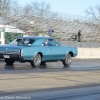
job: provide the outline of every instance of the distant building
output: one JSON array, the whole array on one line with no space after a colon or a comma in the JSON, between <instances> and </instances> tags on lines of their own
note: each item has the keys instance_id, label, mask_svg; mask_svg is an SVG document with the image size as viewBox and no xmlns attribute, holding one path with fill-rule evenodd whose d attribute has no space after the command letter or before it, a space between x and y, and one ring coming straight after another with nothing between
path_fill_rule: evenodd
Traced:
<instances>
[{"instance_id":1,"label":"distant building","mask_svg":"<svg viewBox=\"0 0 100 100\"><path fill-rule=\"evenodd\" d=\"M24 32L21 30L12 26L6 25L0 25L0 44L5 44L10 42L16 38L23 36L25 32Z\"/></svg>"}]
</instances>

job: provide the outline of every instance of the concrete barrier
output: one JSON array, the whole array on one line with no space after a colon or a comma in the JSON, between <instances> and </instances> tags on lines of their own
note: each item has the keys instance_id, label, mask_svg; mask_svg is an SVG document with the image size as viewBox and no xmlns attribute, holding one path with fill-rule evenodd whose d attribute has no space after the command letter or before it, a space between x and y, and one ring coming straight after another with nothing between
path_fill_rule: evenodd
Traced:
<instances>
[{"instance_id":1,"label":"concrete barrier","mask_svg":"<svg viewBox=\"0 0 100 100\"><path fill-rule=\"evenodd\" d=\"M76 58L81 59L96 59L100 58L100 48L78 48L78 54Z\"/></svg>"}]
</instances>

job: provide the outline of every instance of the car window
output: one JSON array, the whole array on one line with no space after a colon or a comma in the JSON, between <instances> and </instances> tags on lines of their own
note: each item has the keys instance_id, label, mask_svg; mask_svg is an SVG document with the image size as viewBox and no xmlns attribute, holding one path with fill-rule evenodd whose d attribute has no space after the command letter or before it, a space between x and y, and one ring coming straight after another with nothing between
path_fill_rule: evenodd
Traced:
<instances>
[{"instance_id":1,"label":"car window","mask_svg":"<svg viewBox=\"0 0 100 100\"><path fill-rule=\"evenodd\" d=\"M48 43L48 46L56 46L56 44L52 43Z\"/></svg>"},{"instance_id":2,"label":"car window","mask_svg":"<svg viewBox=\"0 0 100 100\"><path fill-rule=\"evenodd\" d=\"M51 43L52 46L56 46L57 42L53 39L48 39L48 43Z\"/></svg>"},{"instance_id":3,"label":"car window","mask_svg":"<svg viewBox=\"0 0 100 100\"><path fill-rule=\"evenodd\" d=\"M56 46L56 41L53 39L46 39L45 42L45 46Z\"/></svg>"},{"instance_id":4,"label":"car window","mask_svg":"<svg viewBox=\"0 0 100 100\"><path fill-rule=\"evenodd\" d=\"M30 45L34 43L36 41L32 39L16 39L16 42L15 40L14 45Z\"/></svg>"},{"instance_id":5,"label":"car window","mask_svg":"<svg viewBox=\"0 0 100 100\"><path fill-rule=\"evenodd\" d=\"M50 42L54 41L54 39L48 39L49 43Z\"/></svg>"}]
</instances>

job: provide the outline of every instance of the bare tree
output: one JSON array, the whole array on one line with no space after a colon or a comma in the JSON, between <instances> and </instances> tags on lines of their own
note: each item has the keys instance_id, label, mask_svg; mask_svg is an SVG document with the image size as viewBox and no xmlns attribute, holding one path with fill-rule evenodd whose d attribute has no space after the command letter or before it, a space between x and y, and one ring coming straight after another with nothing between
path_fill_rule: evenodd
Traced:
<instances>
[{"instance_id":1,"label":"bare tree","mask_svg":"<svg viewBox=\"0 0 100 100\"><path fill-rule=\"evenodd\" d=\"M96 6L96 7L94 10L93 7L90 7L90 8L86 10L87 15L92 17L93 19L93 21L97 22L95 23L100 23L100 5Z\"/></svg>"},{"instance_id":2,"label":"bare tree","mask_svg":"<svg viewBox=\"0 0 100 100\"><path fill-rule=\"evenodd\" d=\"M0 17L2 20L2 24L8 24L12 21L10 20L13 20L12 14L13 16L12 8L13 10L13 3L14 5L13 0L0 0Z\"/></svg>"},{"instance_id":3,"label":"bare tree","mask_svg":"<svg viewBox=\"0 0 100 100\"><path fill-rule=\"evenodd\" d=\"M39 2L33 2L29 5L26 5L23 9L23 15L26 23L24 25L23 29L28 30L39 32L40 31L39 27L39 23L40 25L42 18L43 20L43 16L44 18L48 10L49 12L50 10L50 5L45 3L46 2L37 3Z\"/></svg>"},{"instance_id":4,"label":"bare tree","mask_svg":"<svg viewBox=\"0 0 100 100\"><path fill-rule=\"evenodd\" d=\"M12 2L11 0L0 0L0 15L4 15L9 13Z\"/></svg>"},{"instance_id":5,"label":"bare tree","mask_svg":"<svg viewBox=\"0 0 100 100\"><path fill-rule=\"evenodd\" d=\"M42 23L44 19L45 22L45 18L46 16L48 11L50 11L50 5L45 3L46 2L39 2L41 3L36 2L32 2L32 3L27 5L24 7L20 7L18 3L14 1L11 2L11 0L0 0L0 16L1 14L4 22L3 24L11 25L15 26L20 29L24 31L33 30L38 32L41 31L41 28L38 28L42 25L39 23Z\"/></svg>"}]
</instances>

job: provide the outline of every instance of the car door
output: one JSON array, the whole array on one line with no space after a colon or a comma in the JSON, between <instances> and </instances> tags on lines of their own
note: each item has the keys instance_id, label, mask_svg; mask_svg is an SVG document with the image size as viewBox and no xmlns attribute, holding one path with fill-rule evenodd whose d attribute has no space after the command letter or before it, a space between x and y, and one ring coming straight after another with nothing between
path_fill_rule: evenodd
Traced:
<instances>
[{"instance_id":1,"label":"car door","mask_svg":"<svg viewBox=\"0 0 100 100\"><path fill-rule=\"evenodd\" d=\"M49 39L46 41L48 41L45 46L45 47L47 51L46 52L48 61L49 60L59 60L63 59L63 58L65 55L63 49L61 45L57 45L57 42L53 39Z\"/></svg>"}]
</instances>

